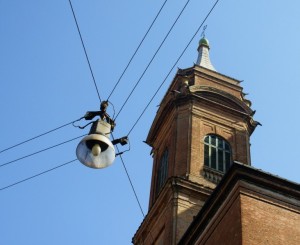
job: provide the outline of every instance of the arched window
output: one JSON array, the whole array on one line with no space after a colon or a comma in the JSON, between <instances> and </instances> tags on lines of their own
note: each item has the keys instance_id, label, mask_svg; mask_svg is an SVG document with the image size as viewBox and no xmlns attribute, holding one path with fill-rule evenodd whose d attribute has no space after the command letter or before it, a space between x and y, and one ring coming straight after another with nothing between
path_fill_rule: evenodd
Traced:
<instances>
[{"instance_id":1,"label":"arched window","mask_svg":"<svg viewBox=\"0 0 300 245\"><path fill-rule=\"evenodd\" d=\"M166 181L167 180L168 170L168 150L166 149L163 154L160 160L157 173L157 178L156 193L158 193Z\"/></svg>"},{"instance_id":2,"label":"arched window","mask_svg":"<svg viewBox=\"0 0 300 245\"><path fill-rule=\"evenodd\" d=\"M207 135L204 139L204 165L208 167L224 173L229 169L231 162L231 148L228 142L221 138L215 135Z\"/></svg>"}]
</instances>

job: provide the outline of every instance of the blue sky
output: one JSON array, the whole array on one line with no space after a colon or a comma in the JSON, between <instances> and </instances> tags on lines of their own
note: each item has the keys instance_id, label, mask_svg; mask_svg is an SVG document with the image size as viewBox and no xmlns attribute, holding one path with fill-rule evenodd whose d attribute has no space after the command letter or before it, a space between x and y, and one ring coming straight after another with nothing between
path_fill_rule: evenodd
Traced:
<instances>
[{"instance_id":1,"label":"blue sky","mask_svg":"<svg viewBox=\"0 0 300 245\"><path fill-rule=\"evenodd\" d=\"M254 0L250 1L221 0L207 21L206 35L211 45L211 61L218 72L244 81L242 85L247 96L253 103L252 108L257 111L254 118L264 126L256 128L251 138L251 148L252 166L299 183L299 149L293 144L299 140L299 94L300 74L299 63L300 51L299 16L300 2L295 0L281 1ZM2 116L0 121L1 135L0 150L79 118L88 110L98 110L99 101L78 35L68 0L36 1L0 0L0 100ZM1 232L0 243L12 245L17 244L130 244L132 237L143 219L120 159L118 157L110 168L99 170L88 169L77 161L66 166L0 192L0 228ZM73 0L73 4L102 100L107 98L141 39L164 1L119 1ZM114 136L119 137L126 135L191 38L213 4L212 0L190 0L186 9L118 118ZM131 150L122 156L145 213L147 213L152 162L150 147L143 143L146 137L159 104L169 84L176 73L175 68L166 82L130 135ZM186 2L182 0L169 0L122 80L110 99L117 113L175 19ZM78 140L10 164L0 168L0 188L74 159ZM70 125L48 135L0 154L0 165L7 162L87 133L89 129L81 130ZM200 31L176 67L185 68L192 66L197 57L197 44L201 36ZM109 114L115 113L110 105Z\"/></svg>"}]
</instances>

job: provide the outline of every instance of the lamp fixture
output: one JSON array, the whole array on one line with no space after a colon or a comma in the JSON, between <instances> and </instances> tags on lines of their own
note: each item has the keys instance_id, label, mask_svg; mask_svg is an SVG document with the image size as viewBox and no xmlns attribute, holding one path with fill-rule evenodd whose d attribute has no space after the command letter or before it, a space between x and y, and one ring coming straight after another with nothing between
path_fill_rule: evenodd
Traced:
<instances>
[{"instance_id":1,"label":"lamp fixture","mask_svg":"<svg viewBox=\"0 0 300 245\"><path fill-rule=\"evenodd\" d=\"M76 149L76 154L79 161L86 166L97 169L103 168L107 167L111 165L115 159L116 155L114 145L119 143L122 145L128 144L128 138L124 137L111 141L110 140L110 134L115 126L114 120L112 120L106 112L106 109L108 105L107 100L101 103L100 111L92 112L87 112L84 117L86 120L90 120L97 116L101 118L93 122L90 130L89 134L82 139L79 143Z\"/></svg>"}]
</instances>

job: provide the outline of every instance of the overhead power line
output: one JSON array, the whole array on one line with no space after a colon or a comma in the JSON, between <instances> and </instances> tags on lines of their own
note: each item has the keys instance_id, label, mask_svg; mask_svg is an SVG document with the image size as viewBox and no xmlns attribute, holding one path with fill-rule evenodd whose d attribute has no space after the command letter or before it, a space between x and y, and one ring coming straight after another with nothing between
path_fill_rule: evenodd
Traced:
<instances>
[{"instance_id":1,"label":"overhead power line","mask_svg":"<svg viewBox=\"0 0 300 245\"><path fill-rule=\"evenodd\" d=\"M70 7L72 11L73 16L75 21L78 33L79 34L82 46L83 47L86 58L90 71L95 87L98 95L98 97L101 103L101 99L100 95L96 82L91 65L89 59L85 46L81 33L77 19L73 8L71 0L69 0Z\"/></svg>"},{"instance_id":2,"label":"overhead power line","mask_svg":"<svg viewBox=\"0 0 300 245\"><path fill-rule=\"evenodd\" d=\"M219 1L220 0L217 0L212 7L198 28L195 33L178 58L156 91L134 124L127 135L129 135L137 124L156 95L169 76L172 71L175 67L191 43L198 33L201 28L216 6ZM26 181L34 178L61 167L73 162L77 160L78 159L73 160L57 166L48 170L44 171L40 173L27 178L4 187L0 188L0 192L1 191ZM143 215L145 217L144 213L142 208L130 177L123 159L121 155L120 156L121 160L126 173L129 180L138 204ZM22 159L46 150L71 141L76 139L80 137L78 137L59 144L29 155L23 157L21 158L10 162L13 162ZM0 166L0 167L8 164L10 163L6 163L1 165ZM118 153L119 151L117 147ZM69 123L70 124L65 124L67 125L71 124Z\"/></svg>"},{"instance_id":3,"label":"overhead power line","mask_svg":"<svg viewBox=\"0 0 300 245\"><path fill-rule=\"evenodd\" d=\"M57 169L61 167L65 166L73 162L77 161L77 159L75 159L70 161L57 166L47 170L39 173L32 176L16 182L9 185L5 186L1 188L0 187L0 191L4 190L19 184L29 180L35 178L39 176L47 173Z\"/></svg>"},{"instance_id":4,"label":"overhead power line","mask_svg":"<svg viewBox=\"0 0 300 245\"><path fill-rule=\"evenodd\" d=\"M119 155L124 169L126 173L127 177L129 181L133 192L136 200L140 209L140 210L144 218L145 216L145 215L140 202L136 192L133 184L131 180L131 178L127 169L124 161L122 157L123 156L119 154L119 153L121 153L120 152L117 145L116 146L116 147Z\"/></svg>"},{"instance_id":5,"label":"overhead power line","mask_svg":"<svg viewBox=\"0 0 300 245\"><path fill-rule=\"evenodd\" d=\"M162 82L144 109L132 127L129 131L127 135L128 137L133 130L145 112L161 88L168 78L172 71L175 67L190 45L202 27L205 22L212 12L216 6L219 1L220 0L217 0L212 7L200 25L188 43L179 56L174 64L171 68Z\"/></svg>"},{"instance_id":6,"label":"overhead power line","mask_svg":"<svg viewBox=\"0 0 300 245\"><path fill-rule=\"evenodd\" d=\"M158 92L166 81L169 76L183 55L186 51L189 46L200 30L207 19L210 15L213 10L219 1L220 0L217 0L208 13L188 43L172 67L169 71L165 78L160 85L140 115L129 131L127 135L128 137L133 130L147 109L151 103ZM121 155L120 156L122 163L123 166L126 173L131 186L134 193L135 197L140 209L143 216L144 218L145 216L143 210L136 192L125 164L123 159ZM152 234L150 233L152 240L153 240ZM117 146L116 146L118 151L119 153L119 150ZM119 112L118 115L120 112L119 110Z\"/></svg>"},{"instance_id":7,"label":"overhead power line","mask_svg":"<svg viewBox=\"0 0 300 245\"><path fill-rule=\"evenodd\" d=\"M40 153L54 148L70 142L75 140L79 138L81 138L87 134L85 134L80 136L79 136L69 140L63 142L46 148L30 154L24 156L13 160L2 164L0 164L0 167L2 167L18 161L32 156Z\"/></svg>"},{"instance_id":8,"label":"overhead power line","mask_svg":"<svg viewBox=\"0 0 300 245\"><path fill-rule=\"evenodd\" d=\"M152 28L152 27L157 19L161 12L168 0L165 0L155 17L145 34L139 44L126 66L118 80L111 92L107 99L108 101L109 99L113 93L120 82L123 76L127 70L133 59L137 53L139 49L144 41L146 37Z\"/></svg>"},{"instance_id":9,"label":"overhead power line","mask_svg":"<svg viewBox=\"0 0 300 245\"><path fill-rule=\"evenodd\" d=\"M40 134L34 137L33 137L21 142L9 147L4 149L0 151L0 154L4 152L9 150L26 143L36 139L40 137L44 136L53 132L57 130L72 124L75 122L76 122L82 119L81 117L80 119L78 119L63 125L53 129L45 132L45 133Z\"/></svg>"},{"instance_id":10,"label":"overhead power line","mask_svg":"<svg viewBox=\"0 0 300 245\"><path fill-rule=\"evenodd\" d=\"M173 29L178 20L187 6L190 1L191 0L188 0L185 4L183 8L182 9L174 22L166 35L156 51L151 59L140 77L134 86L130 93L121 107L121 108L117 114L115 118L116 120L117 118L121 112L131 96L138 85L148 69L159 51L169 35Z\"/></svg>"}]
</instances>

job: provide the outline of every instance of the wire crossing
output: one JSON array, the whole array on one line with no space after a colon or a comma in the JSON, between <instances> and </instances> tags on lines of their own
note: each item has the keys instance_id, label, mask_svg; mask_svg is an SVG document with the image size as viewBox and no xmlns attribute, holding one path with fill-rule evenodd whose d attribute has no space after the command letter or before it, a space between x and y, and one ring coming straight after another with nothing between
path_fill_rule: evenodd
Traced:
<instances>
[{"instance_id":1,"label":"wire crossing","mask_svg":"<svg viewBox=\"0 0 300 245\"><path fill-rule=\"evenodd\" d=\"M152 28L152 27L156 21L161 12L168 0L165 0L163 4L159 10L156 16L149 27L142 39L132 56L129 61L122 73L114 87L111 92L107 99L108 101L109 99L113 93L120 82L123 76L127 70L133 59L137 53L142 44L150 31Z\"/></svg>"},{"instance_id":2,"label":"wire crossing","mask_svg":"<svg viewBox=\"0 0 300 245\"><path fill-rule=\"evenodd\" d=\"M212 7L190 40L168 73L165 78L160 85L140 115L129 131L128 135L132 132L135 127L147 109L160 89L167 79L172 71L173 70L196 36L201 28L216 6L218 4L219 0L217 0ZM74 159L74 160L67 162L47 170L27 178L14 183L4 187L0 188L0 191L4 190L11 187L29 180L44 174L52 171L59 168L71 163L78 160ZM145 217L143 210L140 203L133 185L123 159L121 155L120 156L121 160L126 173L129 180L135 196L141 211L144 217ZM79 137L72 139L51 147L49 147L49 149L53 148L57 146L79 138ZM34 153L21 158L29 157L31 155L33 155L43 151L46 151L48 149L45 149L38 152ZM10 162L4 164L0 165L0 167L9 164ZM58 128L60 128L70 124L70 123L67 124L62 126ZM20 159L15 159L17 160L11 161L12 162L17 161L22 159ZM41 135L45 135L47 133L45 133ZM118 153L119 151L117 147ZM83 135L84 136L79 136L81 137L85 136Z\"/></svg>"},{"instance_id":3,"label":"wire crossing","mask_svg":"<svg viewBox=\"0 0 300 245\"><path fill-rule=\"evenodd\" d=\"M145 34L129 61L111 92L107 100L108 101L111 96L121 80L138 51L148 34L152 28L158 17L166 4L168 0L165 0L155 17ZM0 151L0 154L6 151L16 147L33 140L45 135L46 135L59 129L69 125L75 122L81 120L79 119L63 125L51 130L36 136L24 141L10 147L4 149ZM85 53L91 72L93 79L94 83L95 81L94 77L90 64L85 47L79 27L72 3L70 0L69 2L73 15L77 28ZM95 84L100 101L101 101L99 93L96 84Z\"/></svg>"},{"instance_id":4,"label":"wire crossing","mask_svg":"<svg viewBox=\"0 0 300 245\"><path fill-rule=\"evenodd\" d=\"M75 23L76 23L77 30L80 37L81 43L84 50L84 51L89 68L91 75L95 86L96 92L97 90L98 97L101 103L101 99L100 95L96 82L94 75L89 59L85 46L81 33L78 22L77 23L77 19L73 8L71 0L69 0L70 8L71 8Z\"/></svg>"},{"instance_id":5,"label":"wire crossing","mask_svg":"<svg viewBox=\"0 0 300 245\"><path fill-rule=\"evenodd\" d=\"M174 64L171 68L162 82L144 109L132 127L129 131L127 135L128 137L133 130L145 112L161 88L168 78L172 71L175 67L186 51L189 46L196 36L202 27L205 22L208 18L216 6L218 4L219 0L217 0L212 7L200 25L188 43Z\"/></svg>"},{"instance_id":6,"label":"wire crossing","mask_svg":"<svg viewBox=\"0 0 300 245\"><path fill-rule=\"evenodd\" d=\"M77 161L78 160L76 159L70 161L57 166L47 170L39 173L32 176L16 182L9 185L5 186L1 188L0 187L0 191L7 189L16 185L20 184L29 180L35 178L39 176L47 173L62 167L73 162Z\"/></svg>"},{"instance_id":7,"label":"wire crossing","mask_svg":"<svg viewBox=\"0 0 300 245\"><path fill-rule=\"evenodd\" d=\"M138 85L148 69L159 51L176 24L178 20L181 16L188 4L189 4L190 0L188 0L184 6L174 22L166 35L156 51L146 67L142 74L138 80L130 93L121 107L121 108L117 114L114 120L116 120L119 115L128 101L131 96Z\"/></svg>"}]
</instances>

